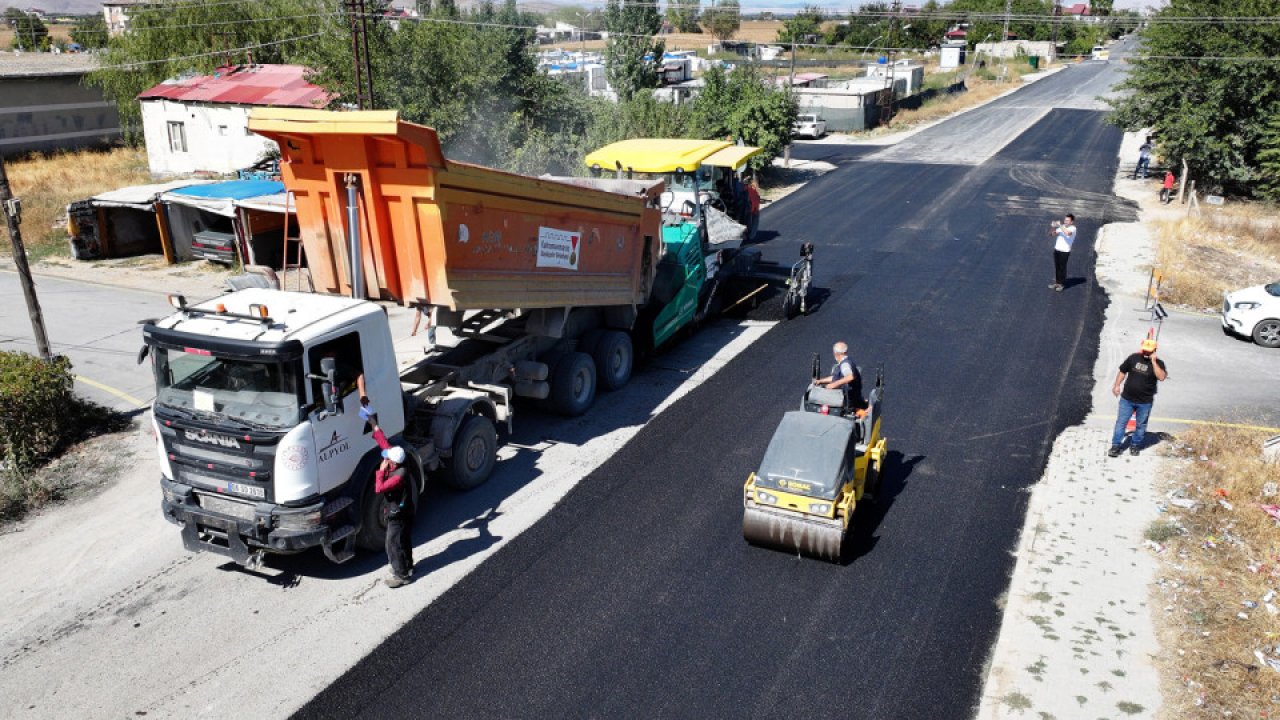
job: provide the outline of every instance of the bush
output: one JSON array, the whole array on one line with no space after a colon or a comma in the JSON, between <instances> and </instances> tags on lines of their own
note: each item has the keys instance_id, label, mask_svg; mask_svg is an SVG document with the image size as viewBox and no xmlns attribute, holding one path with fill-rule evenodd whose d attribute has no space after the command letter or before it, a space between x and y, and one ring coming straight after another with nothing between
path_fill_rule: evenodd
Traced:
<instances>
[{"instance_id":1,"label":"bush","mask_svg":"<svg viewBox=\"0 0 1280 720\"><path fill-rule=\"evenodd\" d=\"M15 516L27 509L52 499L57 491L29 477L33 470L51 459L68 446L95 432L114 428L121 420L107 409L77 397L74 392L70 360L62 356L47 362L24 352L0 352L0 518Z\"/></svg>"}]
</instances>

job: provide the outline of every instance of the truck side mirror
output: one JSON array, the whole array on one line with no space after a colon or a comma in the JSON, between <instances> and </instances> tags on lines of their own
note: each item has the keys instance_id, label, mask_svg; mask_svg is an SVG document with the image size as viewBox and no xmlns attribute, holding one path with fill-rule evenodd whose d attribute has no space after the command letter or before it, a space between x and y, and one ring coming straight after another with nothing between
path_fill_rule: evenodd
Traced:
<instances>
[{"instance_id":1,"label":"truck side mirror","mask_svg":"<svg viewBox=\"0 0 1280 720\"><path fill-rule=\"evenodd\" d=\"M321 386L325 411L330 414L338 414L336 371L336 361L331 357L323 357L320 362L321 370L324 376Z\"/></svg>"},{"instance_id":2,"label":"truck side mirror","mask_svg":"<svg viewBox=\"0 0 1280 720\"><path fill-rule=\"evenodd\" d=\"M137 355L136 363L140 365L146 359L150 352L150 345L143 345L140 349Z\"/></svg>"}]
</instances>

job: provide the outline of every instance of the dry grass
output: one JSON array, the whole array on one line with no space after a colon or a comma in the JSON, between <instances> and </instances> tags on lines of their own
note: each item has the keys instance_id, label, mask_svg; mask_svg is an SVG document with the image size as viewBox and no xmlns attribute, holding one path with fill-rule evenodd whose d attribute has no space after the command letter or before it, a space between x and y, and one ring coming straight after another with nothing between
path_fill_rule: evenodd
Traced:
<instances>
[{"instance_id":1,"label":"dry grass","mask_svg":"<svg viewBox=\"0 0 1280 720\"><path fill-rule=\"evenodd\" d=\"M32 255L38 257L67 248L66 219L66 206L73 201L85 199L103 191L151 181L145 152L139 149L120 148L107 151L83 151L31 157L7 162L7 170L13 193L23 201L22 227L24 242ZM3 243L2 253L10 253L8 243Z\"/></svg>"},{"instance_id":2,"label":"dry grass","mask_svg":"<svg viewBox=\"0 0 1280 720\"><path fill-rule=\"evenodd\" d=\"M1280 576L1280 525L1260 507L1280 502L1275 483L1280 482L1280 465L1265 463L1259 447L1268 433L1231 428L1201 427L1180 435L1171 452L1181 456L1181 470L1171 490L1171 500L1179 497L1196 502L1187 510L1170 501L1166 523L1175 526L1176 532L1155 534L1168 536L1168 546L1157 546L1164 561L1154 602L1165 610L1157 616L1164 654L1163 669L1167 681L1166 716L1181 718L1263 718L1276 716L1280 688Z\"/></svg>"},{"instance_id":3,"label":"dry grass","mask_svg":"<svg viewBox=\"0 0 1280 720\"><path fill-rule=\"evenodd\" d=\"M65 43L70 42L70 33L74 26L70 25L48 24L46 26L49 32L49 36L52 41L61 41ZM0 29L0 48L9 49L12 47L14 36L14 31L7 25Z\"/></svg>"},{"instance_id":4,"label":"dry grass","mask_svg":"<svg viewBox=\"0 0 1280 720\"><path fill-rule=\"evenodd\" d=\"M1240 205L1221 209L1207 208L1200 216L1157 222L1153 230L1161 240L1157 253L1157 262L1165 277L1160 296L1166 302L1208 310L1218 309L1222 301L1221 293L1280 279L1280 214L1275 209L1260 205Z\"/></svg>"}]
</instances>

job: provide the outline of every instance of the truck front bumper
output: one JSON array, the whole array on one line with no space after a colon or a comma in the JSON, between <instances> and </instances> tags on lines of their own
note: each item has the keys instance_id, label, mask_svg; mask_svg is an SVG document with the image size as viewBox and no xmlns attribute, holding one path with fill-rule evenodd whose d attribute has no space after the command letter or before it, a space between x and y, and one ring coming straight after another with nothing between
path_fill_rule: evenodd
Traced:
<instances>
[{"instance_id":1,"label":"truck front bumper","mask_svg":"<svg viewBox=\"0 0 1280 720\"><path fill-rule=\"evenodd\" d=\"M161 477L162 510L166 519L180 526L185 547L192 552L213 552L230 558L240 565L254 565L263 552L294 553L320 545L331 560L342 563L349 548L334 547L341 541L351 541L355 530L349 526L337 527L349 502L321 501L303 506L293 507L214 495L181 483L176 483Z\"/></svg>"}]
</instances>

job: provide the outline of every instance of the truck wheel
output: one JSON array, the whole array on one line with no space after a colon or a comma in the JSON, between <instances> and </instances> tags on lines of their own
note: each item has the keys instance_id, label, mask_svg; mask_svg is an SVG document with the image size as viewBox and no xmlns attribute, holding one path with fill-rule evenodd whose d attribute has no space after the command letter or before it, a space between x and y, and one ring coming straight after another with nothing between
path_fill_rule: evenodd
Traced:
<instances>
[{"instance_id":1,"label":"truck wheel","mask_svg":"<svg viewBox=\"0 0 1280 720\"><path fill-rule=\"evenodd\" d=\"M454 439L452 456L446 466L445 481L451 488L463 491L472 489L486 482L493 470L496 463L497 435L494 425L488 418L481 415L469 415L462 422Z\"/></svg>"},{"instance_id":2,"label":"truck wheel","mask_svg":"<svg viewBox=\"0 0 1280 720\"><path fill-rule=\"evenodd\" d=\"M356 538L356 546L363 550L376 551L384 549L386 532L387 518L390 506L382 495L375 492L374 478L371 474L367 482L364 498L361 505L362 519L361 526ZM412 504L416 511L419 506L419 488L421 483L407 467L406 478L410 483Z\"/></svg>"},{"instance_id":3,"label":"truck wheel","mask_svg":"<svg viewBox=\"0 0 1280 720\"><path fill-rule=\"evenodd\" d=\"M579 416L586 412L594 401L596 386L596 368L591 356L580 352L571 352L563 355L557 360L552 373L550 403L555 412L568 416Z\"/></svg>"},{"instance_id":4,"label":"truck wheel","mask_svg":"<svg viewBox=\"0 0 1280 720\"><path fill-rule=\"evenodd\" d=\"M630 379L633 367L633 347L629 334L616 330L603 332L592 354L596 366L597 376L600 387L607 391L617 390L624 386Z\"/></svg>"}]
</instances>

